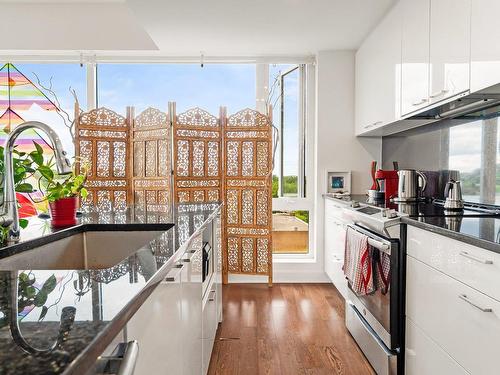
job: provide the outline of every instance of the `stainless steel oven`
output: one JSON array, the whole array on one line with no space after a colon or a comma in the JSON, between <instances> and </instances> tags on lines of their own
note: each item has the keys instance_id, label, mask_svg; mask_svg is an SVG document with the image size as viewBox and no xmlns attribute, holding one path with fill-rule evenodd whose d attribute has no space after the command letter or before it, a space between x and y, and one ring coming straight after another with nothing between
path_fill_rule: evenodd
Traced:
<instances>
[{"instance_id":1,"label":"stainless steel oven","mask_svg":"<svg viewBox=\"0 0 500 375\"><path fill-rule=\"evenodd\" d=\"M390 256L390 266L385 286L376 288L375 293L359 296L349 287L346 303L346 326L373 367L378 374L403 374L403 356L402 351L404 339L404 252L400 242L401 233L399 225L391 231L376 231L365 226L359 220L347 226L352 230L357 231L367 236L370 249L370 257L373 269L377 269L377 260L384 254Z\"/></svg>"}]
</instances>

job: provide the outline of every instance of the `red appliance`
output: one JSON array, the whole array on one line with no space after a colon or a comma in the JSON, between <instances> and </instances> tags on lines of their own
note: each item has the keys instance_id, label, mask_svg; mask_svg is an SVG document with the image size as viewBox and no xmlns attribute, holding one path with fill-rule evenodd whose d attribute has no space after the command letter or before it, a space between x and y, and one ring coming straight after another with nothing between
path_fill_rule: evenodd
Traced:
<instances>
[{"instance_id":1,"label":"red appliance","mask_svg":"<svg viewBox=\"0 0 500 375\"><path fill-rule=\"evenodd\" d=\"M376 179L379 183L380 191L384 192L384 197L386 201L390 200L392 198L397 197L398 189L398 185L399 179L397 170L382 170L380 169L376 171L375 176Z\"/></svg>"}]
</instances>

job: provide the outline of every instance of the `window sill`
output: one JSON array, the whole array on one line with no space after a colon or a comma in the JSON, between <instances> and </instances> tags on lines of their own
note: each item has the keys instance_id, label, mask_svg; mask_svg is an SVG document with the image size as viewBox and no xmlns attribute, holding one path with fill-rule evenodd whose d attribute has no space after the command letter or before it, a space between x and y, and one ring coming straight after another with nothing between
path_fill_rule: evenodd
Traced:
<instances>
[{"instance_id":1,"label":"window sill","mask_svg":"<svg viewBox=\"0 0 500 375\"><path fill-rule=\"evenodd\" d=\"M295 263L295 264L299 263L303 263L307 264L314 263L317 261L315 257L312 257L308 254L301 257L286 256L280 255L279 257L273 256L273 264L276 263Z\"/></svg>"}]
</instances>

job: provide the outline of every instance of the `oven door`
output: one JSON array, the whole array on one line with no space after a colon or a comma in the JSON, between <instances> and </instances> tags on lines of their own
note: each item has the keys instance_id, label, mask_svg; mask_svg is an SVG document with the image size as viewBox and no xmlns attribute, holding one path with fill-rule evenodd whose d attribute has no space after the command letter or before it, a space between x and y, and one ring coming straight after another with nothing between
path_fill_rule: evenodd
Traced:
<instances>
[{"instance_id":1,"label":"oven door","mask_svg":"<svg viewBox=\"0 0 500 375\"><path fill-rule=\"evenodd\" d=\"M357 224L351 224L347 226L367 236L370 250L373 275L376 279L377 286L376 291L368 295L358 296L349 285L348 299L352 306L356 309L386 346L388 349L397 350L400 346L400 323L402 308L402 301L400 277L400 269L401 259L399 239L388 238L361 226ZM387 269L384 273L382 263L380 260L384 256L389 256L390 260L390 268L387 278Z\"/></svg>"}]
</instances>

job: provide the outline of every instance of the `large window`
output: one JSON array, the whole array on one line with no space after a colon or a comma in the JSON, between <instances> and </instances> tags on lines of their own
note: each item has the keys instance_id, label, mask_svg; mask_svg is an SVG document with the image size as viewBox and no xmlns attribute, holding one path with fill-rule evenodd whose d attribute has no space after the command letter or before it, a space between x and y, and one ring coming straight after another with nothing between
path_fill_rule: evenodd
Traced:
<instances>
[{"instance_id":1,"label":"large window","mask_svg":"<svg viewBox=\"0 0 500 375\"><path fill-rule=\"evenodd\" d=\"M73 122L75 95L78 99L81 108L86 109L87 105L86 90L86 66L82 67L78 64L63 63L57 64L12 64L2 63L0 74L0 116L3 116L2 129L10 122L12 129L18 123L30 120L45 122L56 130L62 141L64 148L71 154L75 153L70 131L68 127ZM40 135L33 132L25 132L18 141L19 147L32 148L32 140L40 140ZM5 137L4 132L1 137Z\"/></svg>"},{"instance_id":2,"label":"large window","mask_svg":"<svg viewBox=\"0 0 500 375\"><path fill-rule=\"evenodd\" d=\"M175 101L177 105L177 113L198 106L218 116L220 106L226 106L229 114L246 107L255 108L256 101L255 96L256 69L254 64L205 64L203 68L196 64L99 64L97 68L97 81L98 105L107 107L124 114L127 106L135 106L137 113L151 106L166 111L168 101Z\"/></svg>"},{"instance_id":3,"label":"large window","mask_svg":"<svg viewBox=\"0 0 500 375\"><path fill-rule=\"evenodd\" d=\"M305 127L304 114L305 92L304 81L305 65L271 65L270 70L271 104L273 104L273 122L278 130L279 138L273 174L273 197L305 197L304 163Z\"/></svg>"},{"instance_id":4,"label":"large window","mask_svg":"<svg viewBox=\"0 0 500 375\"><path fill-rule=\"evenodd\" d=\"M273 254L287 258L301 256L310 256L310 214L313 206L311 200L306 198L306 170L305 166L306 132L306 65L271 65L269 71L270 102L273 106L273 123L279 133L273 175Z\"/></svg>"}]
</instances>

